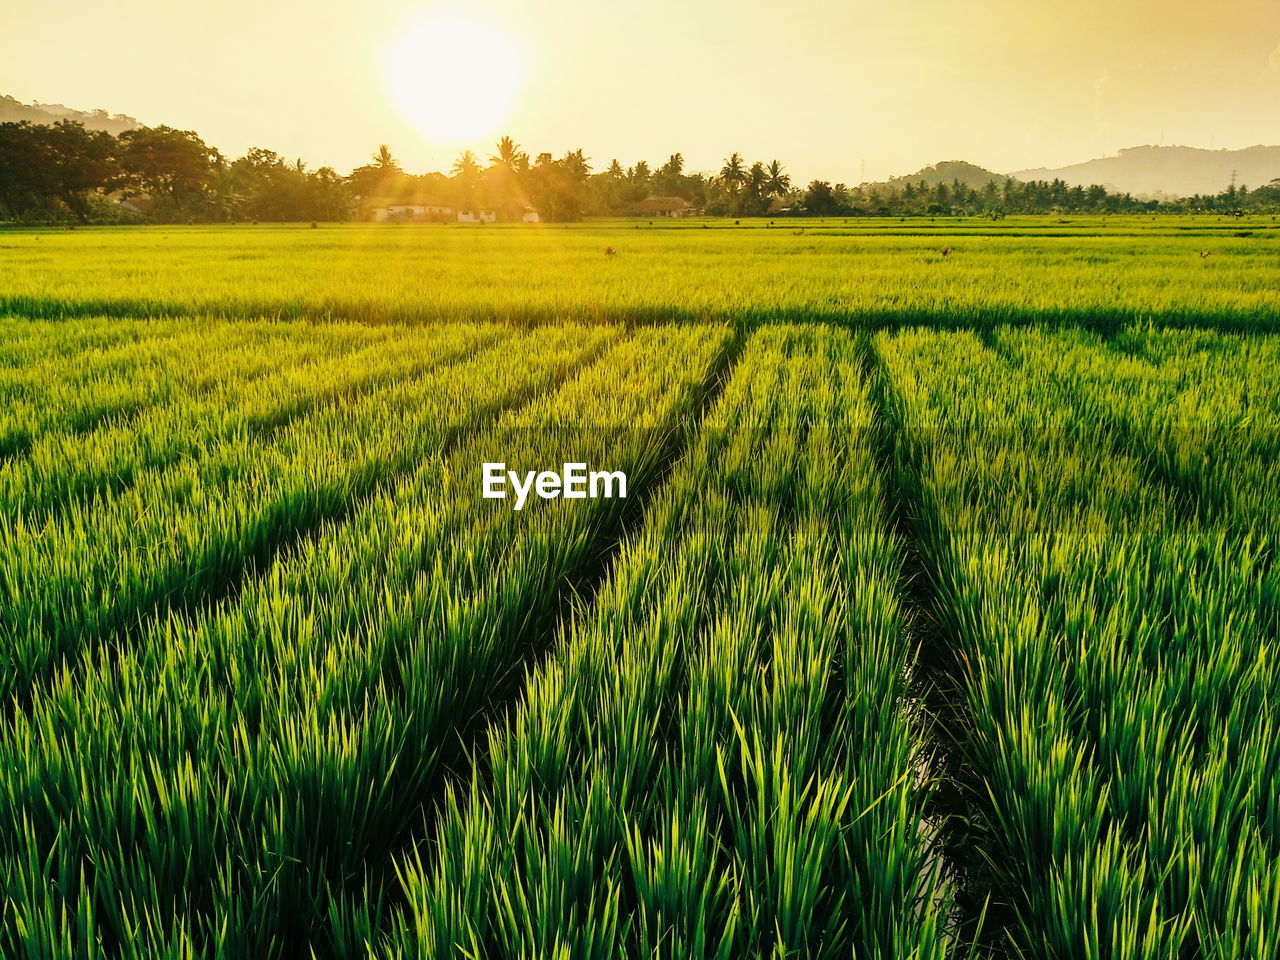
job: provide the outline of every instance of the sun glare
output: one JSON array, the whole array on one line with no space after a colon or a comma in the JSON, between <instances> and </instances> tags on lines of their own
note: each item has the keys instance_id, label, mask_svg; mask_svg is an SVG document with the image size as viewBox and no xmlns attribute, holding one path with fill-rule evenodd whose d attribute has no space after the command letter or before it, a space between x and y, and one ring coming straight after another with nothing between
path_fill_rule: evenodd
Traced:
<instances>
[{"instance_id":1,"label":"sun glare","mask_svg":"<svg viewBox=\"0 0 1280 960\"><path fill-rule=\"evenodd\" d=\"M429 140L452 144L472 142L496 133L509 116L519 87L523 67L518 48L510 36L489 23L461 13L436 11L423 13L409 21L388 50L387 79L391 97L403 116Z\"/></svg>"}]
</instances>

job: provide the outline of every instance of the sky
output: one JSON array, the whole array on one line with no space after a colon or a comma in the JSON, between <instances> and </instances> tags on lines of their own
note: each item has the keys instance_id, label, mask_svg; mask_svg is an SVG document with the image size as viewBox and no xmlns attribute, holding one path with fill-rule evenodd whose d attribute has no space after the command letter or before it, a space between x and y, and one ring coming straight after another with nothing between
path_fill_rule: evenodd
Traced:
<instances>
[{"instance_id":1,"label":"sky","mask_svg":"<svg viewBox=\"0 0 1280 960\"><path fill-rule=\"evenodd\" d=\"M716 170L731 150L753 160L780 159L799 183L818 178L851 184L905 174L939 160L967 160L1001 173L1089 160L1127 146L1162 143L1221 148L1280 143L1280 0L791 0L781 3L762 0L482 0L329 2L325 0L112 0L0 0L0 94L83 109L100 108L195 131L230 157L256 145L346 173L386 143L408 171L448 170L461 148L487 156L499 134L509 134L532 154L582 148L596 168L645 159L655 166L679 150L692 170Z\"/></svg>"}]
</instances>

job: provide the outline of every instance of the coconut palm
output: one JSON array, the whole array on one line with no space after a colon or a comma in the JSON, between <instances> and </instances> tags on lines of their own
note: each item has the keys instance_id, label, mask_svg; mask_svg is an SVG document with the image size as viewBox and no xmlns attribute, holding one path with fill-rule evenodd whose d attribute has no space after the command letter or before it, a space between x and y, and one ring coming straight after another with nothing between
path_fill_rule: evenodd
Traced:
<instances>
[{"instance_id":1,"label":"coconut palm","mask_svg":"<svg viewBox=\"0 0 1280 960\"><path fill-rule=\"evenodd\" d=\"M400 168L398 163L392 155L387 144L380 144L377 152L373 158L375 166L384 171L399 171Z\"/></svg>"},{"instance_id":2,"label":"coconut palm","mask_svg":"<svg viewBox=\"0 0 1280 960\"><path fill-rule=\"evenodd\" d=\"M719 174L723 180L735 188L743 182L745 178L744 160L739 153L733 152L726 160Z\"/></svg>"},{"instance_id":3,"label":"coconut palm","mask_svg":"<svg viewBox=\"0 0 1280 960\"><path fill-rule=\"evenodd\" d=\"M779 197L785 195L791 188L791 179L784 171L781 162L775 159L766 167L766 182L765 187L767 195L771 197Z\"/></svg>"},{"instance_id":4,"label":"coconut palm","mask_svg":"<svg viewBox=\"0 0 1280 960\"><path fill-rule=\"evenodd\" d=\"M528 167L528 156L510 136L502 136L497 145L497 154L489 156L490 162L514 172Z\"/></svg>"},{"instance_id":5,"label":"coconut palm","mask_svg":"<svg viewBox=\"0 0 1280 960\"><path fill-rule=\"evenodd\" d=\"M590 164L582 149L578 147L576 151L567 152L560 162L563 170L572 179L579 182L585 181L591 170Z\"/></svg>"},{"instance_id":6,"label":"coconut palm","mask_svg":"<svg viewBox=\"0 0 1280 960\"><path fill-rule=\"evenodd\" d=\"M670 177L679 177L683 175L684 169L684 159L682 154L677 152L671 155L666 163L659 169L659 174Z\"/></svg>"},{"instance_id":7,"label":"coconut palm","mask_svg":"<svg viewBox=\"0 0 1280 960\"><path fill-rule=\"evenodd\" d=\"M472 150L465 150L459 155L452 168L451 172L457 178L470 179L480 174L481 166Z\"/></svg>"},{"instance_id":8,"label":"coconut palm","mask_svg":"<svg viewBox=\"0 0 1280 960\"><path fill-rule=\"evenodd\" d=\"M752 215L764 214L768 201L766 193L768 178L764 165L759 162L754 162L744 176L743 186L737 206L737 212Z\"/></svg>"}]
</instances>

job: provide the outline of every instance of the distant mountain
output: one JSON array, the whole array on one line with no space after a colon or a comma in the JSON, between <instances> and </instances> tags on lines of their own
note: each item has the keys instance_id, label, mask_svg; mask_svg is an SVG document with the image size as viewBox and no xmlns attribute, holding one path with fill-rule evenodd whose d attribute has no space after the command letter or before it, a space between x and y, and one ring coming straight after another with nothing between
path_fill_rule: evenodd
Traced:
<instances>
[{"instance_id":1,"label":"distant mountain","mask_svg":"<svg viewBox=\"0 0 1280 960\"><path fill-rule=\"evenodd\" d=\"M1022 181L1061 179L1072 186L1100 184L1113 191L1126 192L1139 196L1163 196L1177 197L1216 194L1230 186L1234 174L1236 184L1256 188L1280 177L1280 146L1258 146L1237 150L1212 150L1180 146L1155 146L1148 145L1121 149L1118 156L1093 160L1056 169L1042 168L1019 171L1011 175Z\"/></svg>"},{"instance_id":2,"label":"distant mountain","mask_svg":"<svg viewBox=\"0 0 1280 960\"><path fill-rule=\"evenodd\" d=\"M103 130L114 135L142 126L135 118L119 114L112 115L103 110L81 111L58 104L25 104L10 96L0 95L0 123L27 121L36 124L51 125L61 120L79 121L88 129Z\"/></svg>"},{"instance_id":3,"label":"distant mountain","mask_svg":"<svg viewBox=\"0 0 1280 960\"><path fill-rule=\"evenodd\" d=\"M941 183L950 184L957 180L965 186L976 189L983 187L992 180L1000 182L1006 178L1002 175L964 161L943 161L924 168L913 174L902 177L891 177L887 185L898 185L906 183L917 184L923 181L932 187Z\"/></svg>"}]
</instances>

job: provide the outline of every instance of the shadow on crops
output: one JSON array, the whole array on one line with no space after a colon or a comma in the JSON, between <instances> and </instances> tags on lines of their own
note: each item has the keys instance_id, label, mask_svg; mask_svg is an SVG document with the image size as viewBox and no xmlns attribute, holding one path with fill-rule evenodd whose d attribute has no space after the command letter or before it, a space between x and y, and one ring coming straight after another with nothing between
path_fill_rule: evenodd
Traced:
<instances>
[{"instance_id":1,"label":"shadow on crops","mask_svg":"<svg viewBox=\"0 0 1280 960\"><path fill-rule=\"evenodd\" d=\"M451 309L428 303L406 304L390 300L344 303L273 302L269 300L240 302L233 307L206 301L168 302L147 299L109 298L68 301L46 297L0 296L0 313L45 320L85 317L116 317L138 319L198 316L220 319L262 319L288 321L425 324L449 322L502 322L525 327L570 322L633 326L672 323L729 322L745 327L771 323L829 323L872 331L924 326L934 329L983 330L1001 326L1068 326L1109 334L1135 322L1173 328L1198 328L1240 333L1280 333L1280 312L1267 311L1164 309L1151 310L1079 308L1068 305L1047 309L999 305L976 306L947 303L869 310L852 310L840 307L755 307L724 313L675 307L611 307L587 306L571 311L553 308L496 306L479 303L469 309Z\"/></svg>"}]
</instances>

